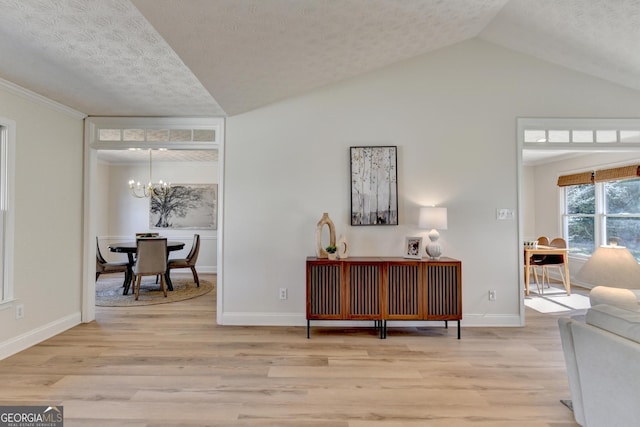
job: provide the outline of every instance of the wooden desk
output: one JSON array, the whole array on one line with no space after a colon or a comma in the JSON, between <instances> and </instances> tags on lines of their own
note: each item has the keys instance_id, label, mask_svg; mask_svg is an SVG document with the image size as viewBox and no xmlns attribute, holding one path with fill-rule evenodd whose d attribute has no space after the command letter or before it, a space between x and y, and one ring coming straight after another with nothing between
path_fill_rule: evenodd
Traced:
<instances>
[{"instance_id":1,"label":"wooden desk","mask_svg":"<svg viewBox=\"0 0 640 427\"><path fill-rule=\"evenodd\" d=\"M563 262L565 274L565 288L567 292L567 295L570 295L570 279L568 263L568 248L557 248L555 247L538 245L537 248L533 248L525 247L524 251L525 263L525 292L526 296L529 296L530 273L530 266L531 268L530 260L532 255L563 255Z\"/></svg>"}]
</instances>

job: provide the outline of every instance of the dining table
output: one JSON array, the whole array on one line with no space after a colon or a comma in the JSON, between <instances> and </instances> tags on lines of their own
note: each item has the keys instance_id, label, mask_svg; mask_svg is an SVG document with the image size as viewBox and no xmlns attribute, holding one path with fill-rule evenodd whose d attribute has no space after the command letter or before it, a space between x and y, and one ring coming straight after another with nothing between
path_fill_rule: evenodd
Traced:
<instances>
[{"instance_id":1,"label":"dining table","mask_svg":"<svg viewBox=\"0 0 640 427\"><path fill-rule=\"evenodd\" d=\"M524 249L525 267L525 295L529 296L530 275L531 259L532 255L563 255L563 261L565 281L565 290L569 296L571 292L569 268L568 263L568 248L563 248L541 245L528 247L526 245Z\"/></svg>"},{"instance_id":2,"label":"dining table","mask_svg":"<svg viewBox=\"0 0 640 427\"><path fill-rule=\"evenodd\" d=\"M111 243L108 247L111 252L118 253L123 253L127 254L128 260L128 276L129 278L127 282L124 286L123 295L127 295L133 278L133 274L134 256L137 250L137 241L124 241L126 242ZM170 252L184 249L185 243L180 241L167 241L167 256ZM165 275L165 283L166 281L168 291L173 291L172 283L170 278L169 269L167 268Z\"/></svg>"}]
</instances>

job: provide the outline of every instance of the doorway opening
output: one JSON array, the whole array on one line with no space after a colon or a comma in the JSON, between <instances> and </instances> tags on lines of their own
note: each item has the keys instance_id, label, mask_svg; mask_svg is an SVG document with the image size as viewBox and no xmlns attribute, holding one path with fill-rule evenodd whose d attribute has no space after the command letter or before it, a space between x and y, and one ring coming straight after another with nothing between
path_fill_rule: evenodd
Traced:
<instances>
[{"instance_id":1,"label":"doorway opening","mask_svg":"<svg viewBox=\"0 0 640 427\"><path fill-rule=\"evenodd\" d=\"M585 290L584 294L588 295L590 284L576 280L575 275L589 258L589 254L572 251L563 188L558 186L558 177L570 174L575 174L605 167L615 167L640 162L640 119L562 119L528 118L517 120L518 136L518 212L519 226L518 237L520 246L541 236L565 238L569 244L568 262L570 275L568 279L579 294L581 288ZM521 268L521 323L524 324L525 316L524 268ZM520 252L520 265L524 265L524 251ZM558 283L561 277L556 274L551 277ZM570 306L566 310L580 305L564 304Z\"/></svg>"},{"instance_id":2,"label":"doorway opening","mask_svg":"<svg viewBox=\"0 0 640 427\"><path fill-rule=\"evenodd\" d=\"M85 201L84 252L87 257L84 261L83 322L95 320L95 274L96 236L101 247L105 248L113 241L132 240L137 232L158 232L174 240L184 241L187 253L196 232L201 235L201 251L197 264L204 274L212 273L217 276L217 313L222 313L222 235L224 118L93 118L86 119L85 134ZM193 224L196 228L175 221L160 230L151 220L150 199L133 197L129 187L129 180L146 180L150 171L149 150L153 150L153 180L160 178L177 186L215 187L214 221Z\"/></svg>"}]
</instances>

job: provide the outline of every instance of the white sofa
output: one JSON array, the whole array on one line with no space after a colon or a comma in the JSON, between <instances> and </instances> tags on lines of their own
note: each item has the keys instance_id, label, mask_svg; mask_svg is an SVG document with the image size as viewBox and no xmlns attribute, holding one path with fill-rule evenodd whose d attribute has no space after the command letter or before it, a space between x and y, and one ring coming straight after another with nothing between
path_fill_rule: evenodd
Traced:
<instances>
[{"instance_id":1,"label":"white sofa","mask_svg":"<svg viewBox=\"0 0 640 427\"><path fill-rule=\"evenodd\" d=\"M566 365L575 419L578 424L587 427L621 427L640 426L640 311L627 309L606 304L594 305L587 311L584 320L577 317L558 319Z\"/></svg>"},{"instance_id":2,"label":"white sofa","mask_svg":"<svg viewBox=\"0 0 640 427\"><path fill-rule=\"evenodd\" d=\"M636 311L640 310L640 289L630 289L618 288L607 286L597 286L589 292L590 305L593 306L601 304L606 304L615 306L629 310Z\"/></svg>"}]
</instances>

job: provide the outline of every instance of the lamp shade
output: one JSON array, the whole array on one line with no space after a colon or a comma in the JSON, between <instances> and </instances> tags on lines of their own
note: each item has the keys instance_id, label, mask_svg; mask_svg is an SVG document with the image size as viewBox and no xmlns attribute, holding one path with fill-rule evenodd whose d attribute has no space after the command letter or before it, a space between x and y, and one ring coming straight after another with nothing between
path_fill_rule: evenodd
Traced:
<instances>
[{"instance_id":1,"label":"lamp shade","mask_svg":"<svg viewBox=\"0 0 640 427\"><path fill-rule=\"evenodd\" d=\"M576 279L595 286L603 286L632 289L640 288L640 266L634 256L630 253L628 249L622 246L600 246L592 255L577 274Z\"/></svg>"},{"instance_id":2,"label":"lamp shade","mask_svg":"<svg viewBox=\"0 0 640 427\"><path fill-rule=\"evenodd\" d=\"M421 207L419 215L419 223L418 221L419 228L426 229L447 230L447 208L443 207Z\"/></svg>"}]
</instances>

